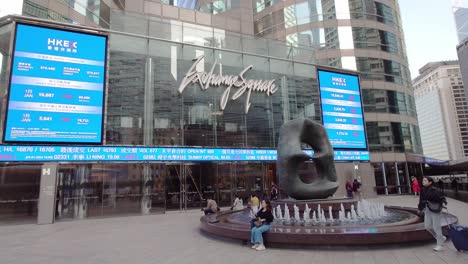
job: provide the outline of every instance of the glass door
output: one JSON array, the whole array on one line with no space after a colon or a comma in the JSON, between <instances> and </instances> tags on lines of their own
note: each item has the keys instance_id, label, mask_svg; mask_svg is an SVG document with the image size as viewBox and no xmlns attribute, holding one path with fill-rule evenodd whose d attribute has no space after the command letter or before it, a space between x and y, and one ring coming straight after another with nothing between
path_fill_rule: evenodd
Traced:
<instances>
[{"instance_id":1,"label":"glass door","mask_svg":"<svg viewBox=\"0 0 468 264\"><path fill-rule=\"evenodd\" d=\"M233 163L233 173L235 177L234 181L236 185L235 188L237 194L244 200L244 204L249 201L249 197L253 194L256 194L259 199L263 199L266 195L266 190L264 185L265 173L265 169L263 163Z\"/></svg>"},{"instance_id":2,"label":"glass door","mask_svg":"<svg viewBox=\"0 0 468 264\"><path fill-rule=\"evenodd\" d=\"M208 162L206 163L188 163L184 164L184 175L183 179L185 180L185 196L186 194L185 204L187 209L201 208L206 206L206 199L210 198L215 199L218 203L218 192L219 188L217 180L217 163Z\"/></svg>"},{"instance_id":3,"label":"glass door","mask_svg":"<svg viewBox=\"0 0 468 264\"><path fill-rule=\"evenodd\" d=\"M220 197L219 188L220 184L217 180L217 163L194 163L174 164L170 164L166 164L166 171L167 173L165 182L166 184L166 206L167 210L184 210L188 209L201 208L206 206L206 199L211 198L217 201ZM226 202L230 203L230 197L228 197Z\"/></svg>"},{"instance_id":4,"label":"glass door","mask_svg":"<svg viewBox=\"0 0 468 264\"><path fill-rule=\"evenodd\" d=\"M0 167L0 223L18 223L23 221L27 223L31 223L37 221L37 211L39 195L41 174L41 164L2 164Z\"/></svg>"},{"instance_id":5,"label":"glass door","mask_svg":"<svg viewBox=\"0 0 468 264\"><path fill-rule=\"evenodd\" d=\"M235 191L235 180L234 182L235 176L233 172L234 168L233 163L220 163L216 165L217 169L217 181L216 185L217 187L217 191L216 200L219 206L231 206L234 199Z\"/></svg>"},{"instance_id":6,"label":"glass door","mask_svg":"<svg viewBox=\"0 0 468 264\"><path fill-rule=\"evenodd\" d=\"M165 171L166 175L165 180L166 205L166 210L185 210L185 205L184 207L182 196L183 198L183 171L184 169L182 164L178 163L165 163Z\"/></svg>"},{"instance_id":7,"label":"glass door","mask_svg":"<svg viewBox=\"0 0 468 264\"><path fill-rule=\"evenodd\" d=\"M56 214L56 219L81 219L91 217L97 217L113 215L146 214L164 212L165 208L164 182L167 172L165 164L135 163L102 163L100 164L61 164L58 170Z\"/></svg>"}]
</instances>

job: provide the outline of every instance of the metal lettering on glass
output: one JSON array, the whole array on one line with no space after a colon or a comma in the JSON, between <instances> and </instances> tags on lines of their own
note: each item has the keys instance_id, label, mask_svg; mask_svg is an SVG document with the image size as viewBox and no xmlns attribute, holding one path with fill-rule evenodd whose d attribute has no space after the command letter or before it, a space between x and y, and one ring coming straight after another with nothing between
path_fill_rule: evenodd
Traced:
<instances>
[{"instance_id":1,"label":"metal lettering on glass","mask_svg":"<svg viewBox=\"0 0 468 264\"><path fill-rule=\"evenodd\" d=\"M203 91L210 88L210 86L218 86L222 85L227 86L226 90L223 93L220 100L220 109L224 110L229 99L232 85L233 86L240 89L234 93L230 99L235 100L241 97L247 90L247 95L245 103L245 113L248 113L251 104L250 101L251 91L262 92L269 96L273 94L277 91L278 87L274 84L275 80L253 80L245 79L244 74L254 66L250 65L243 69L237 76L233 75L223 75L221 63L219 63L219 74L215 74L214 71L217 64L218 64L216 59L209 73L203 72L197 72L196 67L204 57L204 55L202 55L193 60L195 61L184 77L178 89L179 93L182 93L189 83L198 83Z\"/></svg>"}]
</instances>

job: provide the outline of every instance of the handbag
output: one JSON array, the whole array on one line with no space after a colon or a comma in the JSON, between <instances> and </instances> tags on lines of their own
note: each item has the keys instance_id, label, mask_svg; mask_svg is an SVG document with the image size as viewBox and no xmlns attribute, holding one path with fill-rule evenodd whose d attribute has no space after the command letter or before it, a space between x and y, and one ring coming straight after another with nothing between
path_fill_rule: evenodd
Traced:
<instances>
[{"instance_id":1,"label":"handbag","mask_svg":"<svg viewBox=\"0 0 468 264\"><path fill-rule=\"evenodd\" d=\"M258 220L254 222L255 226L257 227L261 227L263 224L264 223L260 220Z\"/></svg>"},{"instance_id":2,"label":"handbag","mask_svg":"<svg viewBox=\"0 0 468 264\"><path fill-rule=\"evenodd\" d=\"M427 204L427 208L432 212L439 213L442 211L442 204L440 203L435 202L427 201L426 206Z\"/></svg>"}]
</instances>

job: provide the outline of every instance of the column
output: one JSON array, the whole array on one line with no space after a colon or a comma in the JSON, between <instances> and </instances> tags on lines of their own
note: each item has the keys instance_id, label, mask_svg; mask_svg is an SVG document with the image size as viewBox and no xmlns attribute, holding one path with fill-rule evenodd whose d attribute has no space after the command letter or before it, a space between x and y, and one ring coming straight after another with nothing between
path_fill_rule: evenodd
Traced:
<instances>
[{"instance_id":1,"label":"column","mask_svg":"<svg viewBox=\"0 0 468 264\"><path fill-rule=\"evenodd\" d=\"M385 164L386 163L382 162L382 173L384 185L385 191L385 195L388 195L388 187L386 177Z\"/></svg>"},{"instance_id":2,"label":"column","mask_svg":"<svg viewBox=\"0 0 468 264\"><path fill-rule=\"evenodd\" d=\"M151 168L149 163L144 163L146 164L143 164L142 187L142 196L140 206L141 204L141 214L147 215L146 214L151 214L152 202L152 196L151 198L152 193L153 181L152 182Z\"/></svg>"},{"instance_id":3,"label":"column","mask_svg":"<svg viewBox=\"0 0 468 264\"><path fill-rule=\"evenodd\" d=\"M153 145L154 131L154 90L153 86L152 63L152 57L146 57L145 74L144 107L144 133L143 144L147 146ZM150 164L146 162L143 166L142 185L141 200L140 204L141 208L141 214L149 214L151 211L152 202L151 204L151 195L153 182L152 181Z\"/></svg>"},{"instance_id":4,"label":"column","mask_svg":"<svg viewBox=\"0 0 468 264\"><path fill-rule=\"evenodd\" d=\"M55 217L56 190L57 173L57 169L58 163L45 163L41 169L41 173L40 188L38 208L38 213L37 224L50 224L54 223Z\"/></svg>"},{"instance_id":5,"label":"column","mask_svg":"<svg viewBox=\"0 0 468 264\"><path fill-rule=\"evenodd\" d=\"M407 192L411 194L411 181L409 175L409 171L408 162L405 162L405 176L407 184L407 185L409 192Z\"/></svg>"},{"instance_id":6,"label":"column","mask_svg":"<svg viewBox=\"0 0 468 264\"><path fill-rule=\"evenodd\" d=\"M398 186L398 194L401 194L400 180L399 175L399 171L397 162L394 163L395 168L396 182Z\"/></svg>"}]
</instances>

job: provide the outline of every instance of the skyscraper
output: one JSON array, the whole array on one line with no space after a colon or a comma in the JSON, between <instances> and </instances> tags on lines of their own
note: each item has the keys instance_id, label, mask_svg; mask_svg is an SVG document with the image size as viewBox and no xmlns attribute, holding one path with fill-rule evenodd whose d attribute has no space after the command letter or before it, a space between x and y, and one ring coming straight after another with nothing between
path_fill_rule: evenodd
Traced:
<instances>
[{"instance_id":1,"label":"skyscraper","mask_svg":"<svg viewBox=\"0 0 468 264\"><path fill-rule=\"evenodd\" d=\"M454 15L458 39L459 42L463 41L464 39L468 37L468 1L466 0L453 0L452 3L453 8L452 8Z\"/></svg>"},{"instance_id":2,"label":"skyscraper","mask_svg":"<svg viewBox=\"0 0 468 264\"><path fill-rule=\"evenodd\" d=\"M429 63L419 70L420 74L414 81L416 103L418 114L418 119L420 123L421 136L424 154L429 157L445 160L454 160L461 159L468 156L468 104L464 92L464 88L460 68L458 61L447 61L443 62L435 62Z\"/></svg>"}]
</instances>

